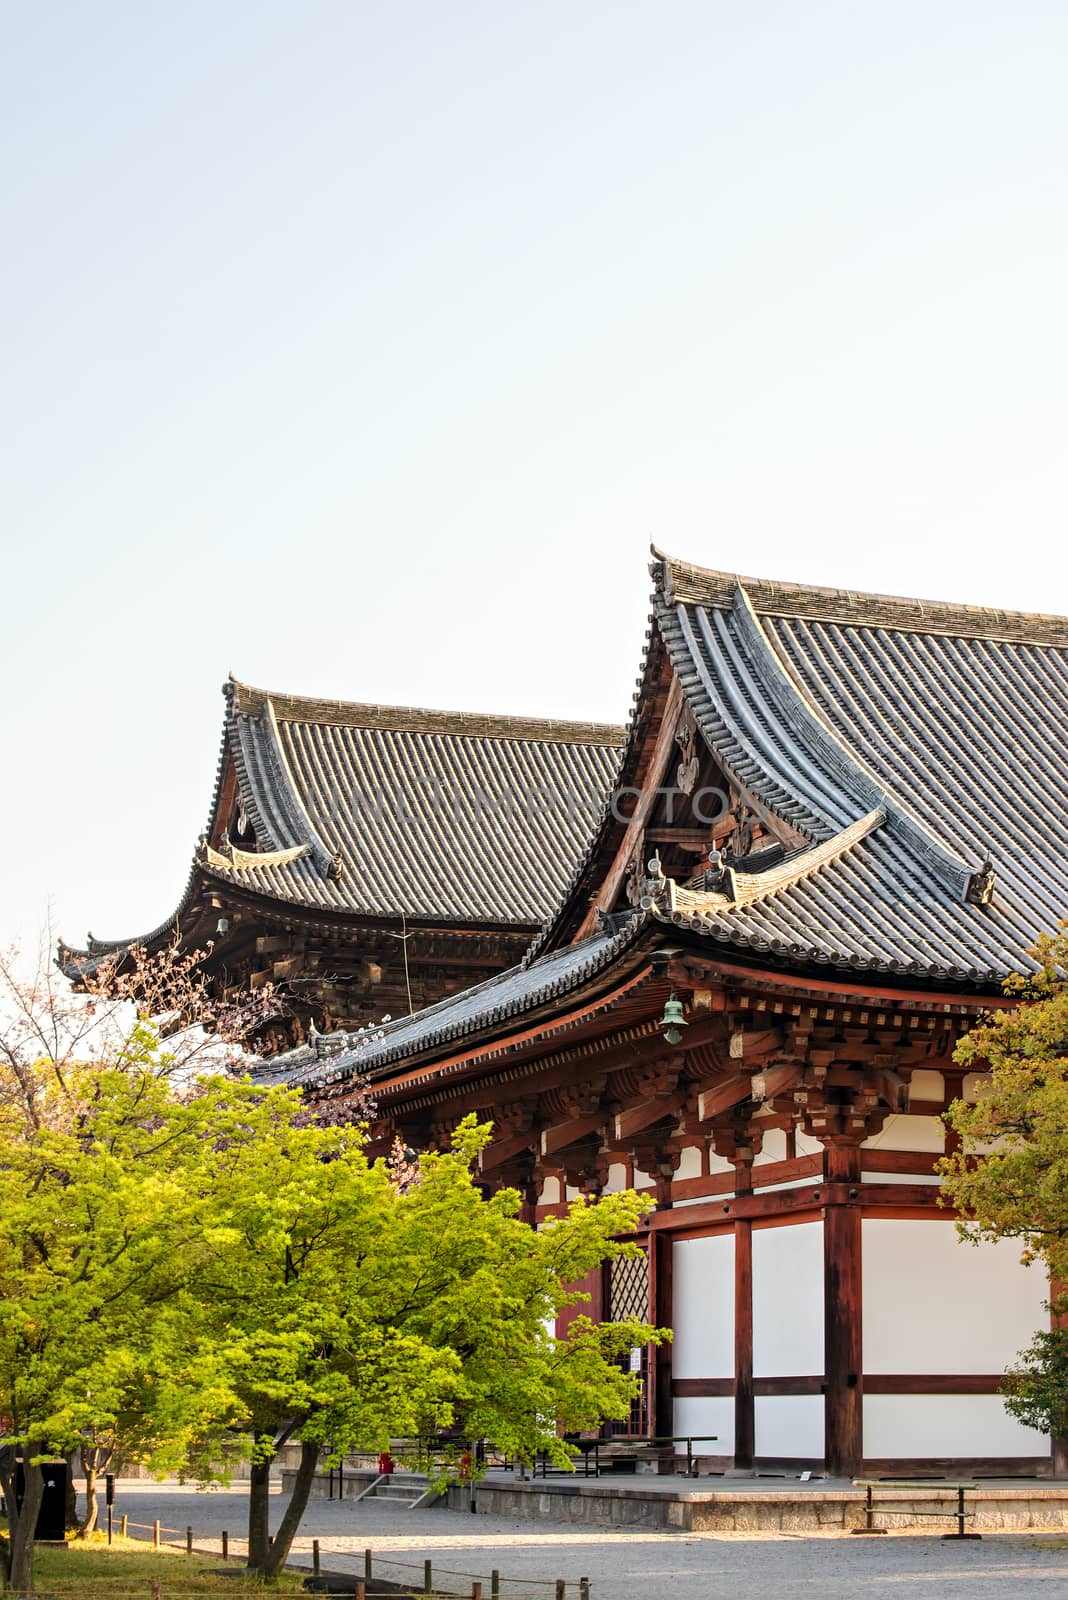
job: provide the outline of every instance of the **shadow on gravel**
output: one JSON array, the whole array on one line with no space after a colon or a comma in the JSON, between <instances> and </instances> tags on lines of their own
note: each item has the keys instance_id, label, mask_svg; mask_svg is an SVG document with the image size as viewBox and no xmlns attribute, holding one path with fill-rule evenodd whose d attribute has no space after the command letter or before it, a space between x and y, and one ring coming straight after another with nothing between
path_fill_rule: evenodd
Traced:
<instances>
[{"instance_id":1,"label":"shadow on gravel","mask_svg":"<svg viewBox=\"0 0 1068 1600\"><path fill-rule=\"evenodd\" d=\"M344 1595L353 1600L356 1580L352 1574L322 1572L317 1576L309 1576L302 1587L309 1592L323 1594ZM397 1597L397 1600L421 1600L421 1596L417 1597L411 1588L398 1585L375 1577L367 1589L367 1600L372 1600L372 1596Z\"/></svg>"}]
</instances>

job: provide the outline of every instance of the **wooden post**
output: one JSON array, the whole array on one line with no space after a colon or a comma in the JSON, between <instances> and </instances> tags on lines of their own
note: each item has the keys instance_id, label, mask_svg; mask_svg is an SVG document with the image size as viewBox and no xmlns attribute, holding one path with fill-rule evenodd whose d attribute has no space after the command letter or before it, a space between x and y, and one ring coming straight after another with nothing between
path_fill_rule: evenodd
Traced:
<instances>
[{"instance_id":1,"label":"wooden post","mask_svg":"<svg viewBox=\"0 0 1068 1600\"><path fill-rule=\"evenodd\" d=\"M655 1233L649 1238L650 1319L656 1327L669 1327L673 1325L673 1242L670 1232ZM651 1348L649 1355L651 1367L648 1422L650 1435L654 1437L672 1437L674 1430L671 1344Z\"/></svg>"},{"instance_id":2,"label":"wooden post","mask_svg":"<svg viewBox=\"0 0 1068 1600\"><path fill-rule=\"evenodd\" d=\"M313 1575L317 1577L320 1575L320 1544L318 1539L313 1539L312 1543Z\"/></svg>"},{"instance_id":3,"label":"wooden post","mask_svg":"<svg viewBox=\"0 0 1068 1600\"><path fill-rule=\"evenodd\" d=\"M229 1557L229 1550L228 1546L229 1538L227 1530L223 1530L221 1536L221 1540L222 1558L226 1561Z\"/></svg>"},{"instance_id":4,"label":"wooden post","mask_svg":"<svg viewBox=\"0 0 1068 1600\"><path fill-rule=\"evenodd\" d=\"M366 1582L361 1579L356 1581L355 1588L355 1600L366 1600Z\"/></svg>"},{"instance_id":5,"label":"wooden post","mask_svg":"<svg viewBox=\"0 0 1068 1600\"><path fill-rule=\"evenodd\" d=\"M125 1539L128 1535L128 1514L123 1514L120 1519L120 1536Z\"/></svg>"},{"instance_id":6,"label":"wooden post","mask_svg":"<svg viewBox=\"0 0 1068 1600\"><path fill-rule=\"evenodd\" d=\"M475 1579L472 1583L471 1596L471 1600L482 1600L482 1583Z\"/></svg>"},{"instance_id":7,"label":"wooden post","mask_svg":"<svg viewBox=\"0 0 1068 1600\"><path fill-rule=\"evenodd\" d=\"M193 1552L193 1530L192 1525L187 1525L186 1532L186 1552L187 1556L191 1556Z\"/></svg>"},{"instance_id":8,"label":"wooden post","mask_svg":"<svg viewBox=\"0 0 1068 1600\"><path fill-rule=\"evenodd\" d=\"M157 1552L160 1548L160 1519L155 1519L152 1524L153 1540L153 1547Z\"/></svg>"},{"instance_id":9,"label":"wooden post","mask_svg":"<svg viewBox=\"0 0 1068 1600\"><path fill-rule=\"evenodd\" d=\"M556 1579L555 1600L566 1600L566 1581L562 1578Z\"/></svg>"},{"instance_id":10,"label":"wooden post","mask_svg":"<svg viewBox=\"0 0 1068 1600\"><path fill-rule=\"evenodd\" d=\"M372 1580L372 1552L371 1548L365 1548L364 1557L365 1581L369 1584Z\"/></svg>"},{"instance_id":11,"label":"wooden post","mask_svg":"<svg viewBox=\"0 0 1068 1600\"><path fill-rule=\"evenodd\" d=\"M491 1574L491 1600L499 1600L500 1592L500 1578L499 1569L492 1569Z\"/></svg>"},{"instance_id":12,"label":"wooden post","mask_svg":"<svg viewBox=\"0 0 1068 1600\"><path fill-rule=\"evenodd\" d=\"M151 1582L150 1595L152 1600L161 1600L161 1587L159 1579L153 1579Z\"/></svg>"},{"instance_id":13,"label":"wooden post","mask_svg":"<svg viewBox=\"0 0 1068 1600\"><path fill-rule=\"evenodd\" d=\"M860 1187L861 1161L858 1144L828 1144L824 1147L824 1182L855 1185L856 1198L824 1207L825 1449L826 1472L833 1477L851 1477L859 1470L862 1458L862 1296Z\"/></svg>"},{"instance_id":14,"label":"wooden post","mask_svg":"<svg viewBox=\"0 0 1068 1600\"><path fill-rule=\"evenodd\" d=\"M590 1582L589 1577L580 1577L579 1584L579 1588L580 1600L589 1600L590 1594Z\"/></svg>"},{"instance_id":15,"label":"wooden post","mask_svg":"<svg viewBox=\"0 0 1068 1600\"><path fill-rule=\"evenodd\" d=\"M734 1225L734 1354L735 1376L734 1411L734 1465L736 1470L751 1471L754 1464L755 1438L755 1415L753 1381L753 1302L752 1223L750 1219L738 1219ZM741 1166L735 1170L741 1175Z\"/></svg>"},{"instance_id":16,"label":"wooden post","mask_svg":"<svg viewBox=\"0 0 1068 1600\"><path fill-rule=\"evenodd\" d=\"M424 1594L430 1596L433 1592L432 1567L432 1562L429 1558L424 1561Z\"/></svg>"}]
</instances>

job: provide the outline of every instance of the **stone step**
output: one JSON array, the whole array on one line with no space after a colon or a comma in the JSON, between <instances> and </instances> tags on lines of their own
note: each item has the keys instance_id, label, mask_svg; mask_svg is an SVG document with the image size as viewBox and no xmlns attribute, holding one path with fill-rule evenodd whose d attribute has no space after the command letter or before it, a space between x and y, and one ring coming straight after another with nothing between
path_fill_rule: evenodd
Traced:
<instances>
[{"instance_id":1,"label":"stone step","mask_svg":"<svg viewBox=\"0 0 1068 1600\"><path fill-rule=\"evenodd\" d=\"M414 1506L427 1492L430 1486L426 1476L406 1475L402 1478L382 1481L369 1490L366 1499L381 1499L408 1506Z\"/></svg>"}]
</instances>

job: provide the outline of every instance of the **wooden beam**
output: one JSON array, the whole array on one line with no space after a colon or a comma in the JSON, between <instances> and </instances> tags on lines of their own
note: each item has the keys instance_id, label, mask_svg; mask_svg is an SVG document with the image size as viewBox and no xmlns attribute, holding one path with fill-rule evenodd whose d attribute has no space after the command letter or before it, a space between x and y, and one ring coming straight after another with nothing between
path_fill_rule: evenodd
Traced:
<instances>
[{"instance_id":1,"label":"wooden beam","mask_svg":"<svg viewBox=\"0 0 1068 1600\"><path fill-rule=\"evenodd\" d=\"M627 1140L664 1119L677 1113L685 1103L686 1095L677 1093L664 1097L656 1097L629 1108L616 1115L613 1123L614 1137L617 1142Z\"/></svg>"},{"instance_id":2,"label":"wooden beam","mask_svg":"<svg viewBox=\"0 0 1068 1600\"><path fill-rule=\"evenodd\" d=\"M596 926L598 909L611 911L619 892L630 860L652 812L649 798L661 782L675 743L675 732L683 698L678 677L673 675L652 756L638 801L635 814L628 823L610 869L603 881L594 904L585 918L576 937L580 939L593 932Z\"/></svg>"},{"instance_id":3,"label":"wooden beam","mask_svg":"<svg viewBox=\"0 0 1068 1600\"><path fill-rule=\"evenodd\" d=\"M713 956L703 956L695 951L686 955L687 964L704 969L707 983L756 992L783 993L788 1001L803 1001L810 997L852 1008L875 1006L918 1014L939 1013L944 1021L960 1020L991 1008L1009 1009L1015 1002L995 988L988 994L980 995L958 991L907 991L887 985L869 984L864 973L857 973L848 979L830 979L764 970L757 971L740 963Z\"/></svg>"},{"instance_id":4,"label":"wooden beam","mask_svg":"<svg viewBox=\"0 0 1068 1600\"><path fill-rule=\"evenodd\" d=\"M542 1130L540 1137L540 1152L543 1157L550 1156L579 1142L600 1130L609 1120L609 1114L604 1108L588 1115L565 1119Z\"/></svg>"},{"instance_id":5,"label":"wooden beam","mask_svg":"<svg viewBox=\"0 0 1068 1600\"><path fill-rule=\"evenodd\" d=\"M864 1374L863 1386L865 1394L916 1395L968 1395L1001 1393L1006 1381L1004 1373L994 1374Z\"/></svg>"},{"instance_id":6,"label":"wooden beam","mask_svg":"<svg viewBox=\"0 0 1068 1600\"><path fill-rule=\"evenodd\" d=\"M703 854L712 847L714 837L712 825L710 825L704 828L673 828L669 826L652 827L646 830L646 841L651 844L672 845L689 853ZM729 819L732 826L734 819Z\"/></svg>"},{"instance_id":7,"label":"wooden beam","mask_svg":"<svg viewBox=\"0 0 1068 1600\"><path fill-rule=\"evenodd\" d=\"M761 1057L770 1053L781 1053L784 1045L782 1028L760 1029L737 1028L730 1034L729 1047L729 1055L732 1060L754 1061Z\"/></svg>"},{"instance_id":8,"label":"wooden beam","mask_svg":"<svg viewBox=\"0 0 1068 1600\"><path fill-rule=\"evenodd\" d=\"M751 1097L751 1078L749 1074L736 1073L725 1079L713 1088L698 1094L698 1117L700 1121L705 1122Z\"/></svg>"},{"instance_id":9,"label":"wooden beam","mask_svg":"<svg viewBox=\"0 0 1068 1600\"><path fill-rule=\"evenodd\" d=\"M673 1395L677 1398L716 1398L733 1396L735 1388L735 1380L731 1378L717 1378L713 1379L703 1378L681 1379L675 1378L672 1385Z\"/></svg>"},{"instance_id":10,"label":"wooden beam","mask_svg":"<svg viewBox=\"0 0 1068 1600\"><path fill-rule=\"evenodd\" d=\"M751 1082L752 1098L756 1101L771 1101L784 1090L792 1087L800 1081L803 1072L800 1064L785 1063L759 1072L753 1075Z\"/></svg>"},{"instance_id":11,"label":"wooden beam","mask_svg":"<svg viewBox=\"0 0 1068 1600\"><path fill-rule=\"evenodd\" d=\"M501 1139L492 1141L481 1153L479 1159L479 1169L484 1173L495 1169L527 1150L533 1150L536 1146L538 1134L531 1132L510 1135Z\"/></svg>"}]
</instances>

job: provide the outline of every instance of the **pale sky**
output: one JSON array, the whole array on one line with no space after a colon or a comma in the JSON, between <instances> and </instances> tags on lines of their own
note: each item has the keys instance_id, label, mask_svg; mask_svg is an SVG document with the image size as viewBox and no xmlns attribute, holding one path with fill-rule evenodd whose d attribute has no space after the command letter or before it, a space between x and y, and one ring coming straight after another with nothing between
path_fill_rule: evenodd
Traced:
<instances>
[{"instance_id":1,"label":"pale sky","mask_svg":"<svg viewBox=\"0 0 1068 1600\"><path fill-rule=\"evenodd\" d=\"M174 909L211 799L227 671L255 684L353 699L622 721L630 703L647 609L649 540L698 563L777 578L1068 613L1065 374L1068 370L1068 7L1036 0L804 1L597 0L130 4L38 3L5 6L0 99L4 235L0 263L3 598L0 942L32 939L48 910L69 941L144 932Z\"/></svg>"}]
</instances>

